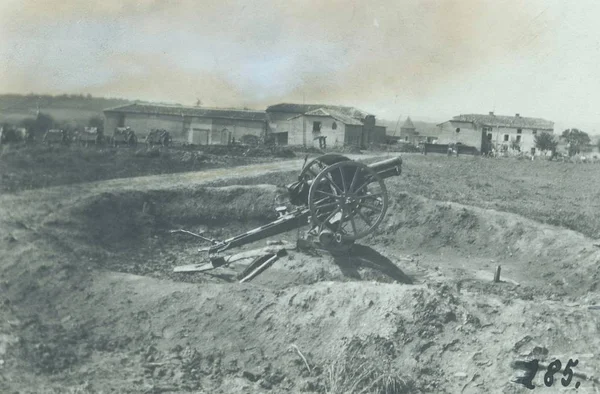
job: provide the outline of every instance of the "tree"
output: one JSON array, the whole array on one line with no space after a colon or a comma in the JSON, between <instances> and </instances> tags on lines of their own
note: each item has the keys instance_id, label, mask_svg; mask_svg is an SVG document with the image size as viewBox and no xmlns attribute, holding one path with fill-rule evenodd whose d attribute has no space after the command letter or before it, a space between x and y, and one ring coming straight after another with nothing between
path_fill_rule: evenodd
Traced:
<instances>
[{"instance_id":1,"label":"tree","mask_svg":"<svg viewBox=\"0 0 600 394\"><path fill-rule=\"evenodd\" d=\"M55 120L49 114L39 113L36 118L29 118L23 119L20 123L21 127L25 127L34 135L42 135L48 130L55 126Z\"/></svg>"},{"instance_id":2,"label":"tree","mask_svg":"<svg viewBox=\"0 0 600 394\"><path fill-rule=\"evenodd\" d=\"M102 117L98 116L94 116L89 119L88 124L89 127L96 127L101 134L104 130L103 131L104 120Z\"/></svg>"},{"instance_id":3,"label":"tree","mask_svg":"<svg viewBox=\"0 0 600 394\"><path fill-rule=\"evenodd\" d=\"M80 124L76 121L72 120L64 120L59 122L55 122L54 127L65 131L68 133L72 133L76 131L76 130L80 128Z\"/></svg>"},{"instance_id":4,"label":"tree","mask_svg":"<svg viewBox=\"0 0 600 394\"><path fill-rule=\"evenodd\" d=\"M542 151L548 151L555 152L558 144L554 137L551 133L546 132L542 132L534 137L534 141L536 148Z\"/></svg>"},{"instance_id":5,"label":"tree","mask_svg":"<svg viewBox=\"0 0 600 394\"><path fill-rule=\"evenodd\" d=\"M564 130L560 138L565 140L569 147L569 157L580 152L582 147L590 144L590 138L588 134L576 128Z\"/></svg>"}]
</instances>

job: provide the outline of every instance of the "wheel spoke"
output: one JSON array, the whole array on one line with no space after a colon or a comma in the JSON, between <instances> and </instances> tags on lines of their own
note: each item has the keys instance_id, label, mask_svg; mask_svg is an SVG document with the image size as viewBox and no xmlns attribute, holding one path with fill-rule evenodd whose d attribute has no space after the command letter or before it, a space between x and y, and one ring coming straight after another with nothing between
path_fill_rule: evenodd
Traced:
<instances>
[{"instance_id":1,"label":"wheel spoke","mask_svg":"<svg viewBox=\"0 0 600 394\"><path fill-rule=\"evenodd\" d=\"M368 226L372 226L372 222L361 212L360 208L358 208L357 211L358 214L365 223L367 223Z\"/></svg>"},{"instance_id":2,"label":"wheel spoke","mask_svg":"<svg viewBox=\"0 0 600 394\"><path fill-rule=\"evenodd\" d=\"M329 180L331 185L337 190L339 194L343 194L343 192L339 187L334 181L333 178L330 173L329 173L325 175L327 175L327 179Z\"/></svg>"},{"instance_id":3,"label":"wheel spoke","mask_svg":"<svg viewBox=\"0 0 600 394\"><path fill-rule=\"evenodd\" d=\"M360 169L361 168L356 168L356 169L353 176L350 187L348 191L351 192L352 192L353 189L357 178L357 174L359 173Z\"/></svg>"},{"instance_id":4,"label":"wheel spoke","mask_svg":"<svg viewBox=\"0 0 600 394\"><path fill-rule=\"evenodd\" d=\"M321 205L317 203L316 205L316 209L321 209L333 206L337 206L338 204L337 202L333 202L331 203L323 204Z\"/></svg>"},{"instance_id":5,"label":"wheel spoke","mask_svg":"<svg viewBox=\"0 0 600 394\"><path fill-rule=\"evenodd\" d=\"M365 181L355 192L355 194L358 194L358 192L365 188L367 186L372 182L366 180Z\"/></svg>"},{"instance_id":6,"label":"wheel spoke","mask_svg":"<svg viewBox=\"0 0 600 394\"><path fill-rule=\"evenodd\" d=\"M321 190L316 190L316 192L320 193L329 197L332 197L338 199L339 197L339 195L334 194L325 192Z\"/></svg>"},{"instance_id":7,"label":"wheel spoke","mask_svg":"<svg viewBox=\"0 0 600 394\"><path fill-rule=\"evenodd\" d=\"M356 224L353 216L351 214L350 219L353 231L355 235L358 233L356 226Z\"/></svg>"},{"instance_id":8,"label":"wheel spoke","mask_svg":"<svg viewBox=\"0 0 600 394\"><path fill-rule=\"evenodd\" d=\"M346 184L344 176L344 170L343 172L342 167L338 167L341 177L342 182L343 192L345 192L347 191L346 186Z\"/></svg>"},{"instance_id":9,"label":"wheel spoke","mask_svg":"<svg viewBox=\"0 0 600 394\"><path fill-rule=\"evenodd\" d=\"M321 199L315 202L315 205L317 205L327 201L329 201L330 198L328 197Z\"/></svg>"}]
</instances>

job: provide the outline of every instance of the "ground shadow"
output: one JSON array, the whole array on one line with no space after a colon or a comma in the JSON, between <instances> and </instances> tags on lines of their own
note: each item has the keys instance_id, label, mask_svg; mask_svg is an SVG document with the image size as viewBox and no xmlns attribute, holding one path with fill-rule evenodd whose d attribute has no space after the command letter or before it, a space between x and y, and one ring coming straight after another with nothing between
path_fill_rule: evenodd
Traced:
<instances>
[{"instance_id":1,"label":"ground shadow","mask_svg":"<svg viewBox=\"0 0 600 394\"><path fill-rule=\"evenodd\" d=\"M365 267L372 269L387 276L396 281L406 284L413 284L413 279L406 274L389 259L370 247L364 245L354 244L348 251L344 252L332 253L334 262L340 269L343 275L349 277L356 279L363 279L357 269Z\"/></svg>"}]
</instances>

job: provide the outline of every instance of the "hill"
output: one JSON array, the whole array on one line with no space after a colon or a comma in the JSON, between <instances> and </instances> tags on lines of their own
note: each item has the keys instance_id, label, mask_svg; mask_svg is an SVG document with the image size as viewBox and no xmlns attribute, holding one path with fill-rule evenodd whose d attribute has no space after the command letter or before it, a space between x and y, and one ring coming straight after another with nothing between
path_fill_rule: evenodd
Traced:
<instances>
[{"instance_id":1,"label":"hill","mask_svg":"<svg viewBox=\"0 0 600 394\"><path fill-rule=\"evenodd\" d=\"M127 104L133 102L128 100L115 98L106 98L94 97L90 95L56 95L58 96L30 94L28 95L10 94L0 95L0 123L17 123L26 118L35 117L38 111L51 115L56 121L83 122L87 122L90 117L95 116L101 116L104 109Z\"/></svg>"}]
</instances>

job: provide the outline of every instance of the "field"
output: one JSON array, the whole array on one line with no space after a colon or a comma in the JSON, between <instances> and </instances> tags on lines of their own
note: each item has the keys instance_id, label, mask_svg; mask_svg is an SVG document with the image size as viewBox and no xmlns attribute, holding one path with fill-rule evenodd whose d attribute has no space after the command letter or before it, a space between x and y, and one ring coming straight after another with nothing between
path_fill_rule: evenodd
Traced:
<instances>
[{"instance_id":1,"label":"field","mask_svg":"<svg viewBox=\"0 0 600 394\"><path fill-rule=\"evenodd\" d=\"M138 148L89 147L48 145L37 144L31 147L23 145L8 145L0 146L0 192L13 192L77 183L129 177L196 171L213 168L237 166L275 160L270 151L240 147L221 154L213 147L203 150L188 148L166 149L148 149L141 143ZM278 150L280 156L291 155L288 151Z\"/></svg>"},{"instance_id":2,"label":"field","mask_svg":"<svg viewBox=\"0 0 600 394\"><path fill-rule=\"evenodd\" d=\"M599 248L595 245L600 229L600 165L459 156L404 154L403 175L385 180L390 198L389 213L377 232L359 241L350 253L332 254L294 250L248 284L235 280L248 261L216 269L209 274L172 272L175 266L202 262L197 239L167 232L178 227L223 238L274 220L278 186L293 181L304 159L301 154L292 159L162 150L157 154L144 150L57 148L6 149L0 157L2 176L0 203L0 391L10 393L258 393L316 392L321 393L479 393L483 392L522 393L531 391L513 381L518 374L512 362L539 359L540 368L532 382L542 392L566 390L560 380L569 359L578 360L570 387L580 384L579 392L597 392L598 350L600 345ZM558 358L564 367L553 375L553 387L546 387L548 365ZM351 158L370 161L387 158L389 153L365 152ZM272 238L295 243L299 232L293 231ZM501 265L501 281L491 280ZM248 247L266 246L264 240Z\"/></svg>"}]
</instances>

